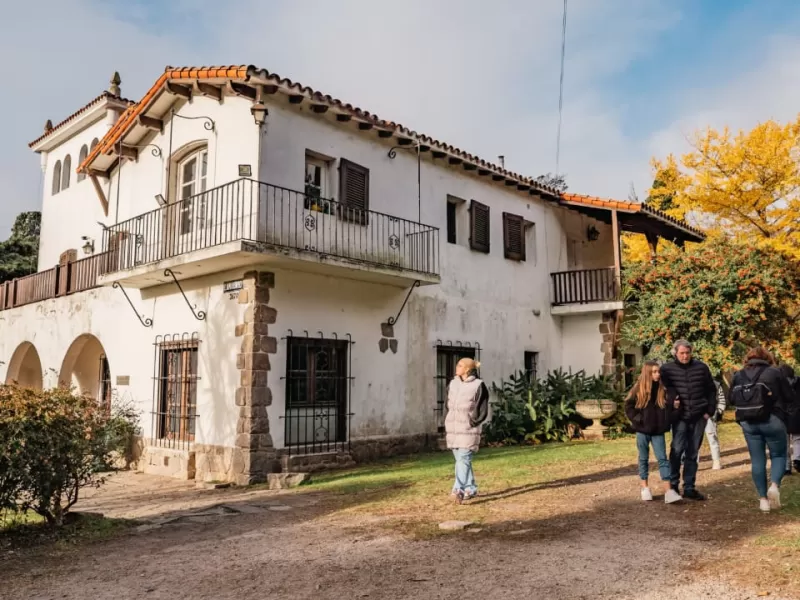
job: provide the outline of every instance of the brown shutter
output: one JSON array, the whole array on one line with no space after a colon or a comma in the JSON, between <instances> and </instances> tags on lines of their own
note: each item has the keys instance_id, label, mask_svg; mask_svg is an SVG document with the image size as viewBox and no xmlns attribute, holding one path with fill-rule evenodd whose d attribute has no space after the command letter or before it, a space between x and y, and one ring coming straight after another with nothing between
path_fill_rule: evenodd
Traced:
<instances>
[{"instance_id":1,"label":"brown shutter","mask_svg":"<svg viewBox=\"0 0 800 600\"><path fill-rule=\"evenodd\" d=\"M508 259L522 261L526 260L525 230L524 219L520 216L507 213L503 213L504 256Z\"/></svg>"},{"instance_id":2,"label":"brown shutter","mask_svg":"<svg viewBox=\"0 0 800 600\"><path fill-rule=\"evenodd\" d=\"M340 216L346 220L367 225L369 205L369 169L342 158L340 162L340 188L339 192Z\"/></svg>"},{"instance_id":3,"label":"brown shutter","mask_svg":"<svg viewBox=\"0 0 800 600\"><path fill-rule=\"evenodd\" d=\"M473 250L486 253L490 253L490 207L472 199L470 207L470 246Z\"/></svg>"}]
</instances>

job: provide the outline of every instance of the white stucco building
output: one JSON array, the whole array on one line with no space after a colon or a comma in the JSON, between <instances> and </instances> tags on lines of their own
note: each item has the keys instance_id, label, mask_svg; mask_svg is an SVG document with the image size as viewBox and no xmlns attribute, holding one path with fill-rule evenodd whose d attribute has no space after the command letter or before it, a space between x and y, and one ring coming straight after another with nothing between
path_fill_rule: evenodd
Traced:
<instances>
[{"instance_id":1,"label":"white stucco building","mask_svg":"<svg viewBox=\"0 0 800 600\"><path fill-rule=\"evenodd\" d=\"M583 369L590 373L613 368L614 327L622 315L618 291L620 230L683 241L700 239L700 233L642 205L560 193L457 149L259 68L241 67L167 69L138 103L120 98L119 83L31 143L41 158L44 184L39 273L0 286L0 378L32 386L70 385L99 399L133 403L142 413L143 470L206 480L255 481L291 461L356 459L419 448L437 439L445 384L460 356L480 356L483 378L493 382L518 370Z\"/></svg>"}]
</instances>

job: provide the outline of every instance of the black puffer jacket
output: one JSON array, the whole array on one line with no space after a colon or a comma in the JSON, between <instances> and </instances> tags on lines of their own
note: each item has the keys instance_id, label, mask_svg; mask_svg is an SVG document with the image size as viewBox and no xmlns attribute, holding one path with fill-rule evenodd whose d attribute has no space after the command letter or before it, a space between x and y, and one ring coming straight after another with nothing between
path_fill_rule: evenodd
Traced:
<instances>
[{"instance_id":1,"label":"black puffer jacket","mask_svg":"<svg viewBox=\"0 0 800 600\"><path fill-rule=\"evenodd\" d=\"M773 402L772 413L777 415L782 421L786 422L787 409L794 401L794 396L788 380L779 369L762 360L755 359L748 361L742 370L735 373L732 382L731 391L738 385L748 383L742 375L743 372L750 381L755 377L759 369L764 368L758 382L765 384L773 396Z\"/></svg>"},{"instance_id":2,"label":"black puffer jacket","mask_svg":"<svg viewBox=\"0 0 800 600\"><path fill-rule=\"evenodd\" d=\"M675 361L665 363L661 368L661 381L667 390L668 398L677 397L680 401L681 420L695 422L705 415L714 415L717 407L717 389L709 368L705 363L692 358L689 363L685 364Z\"/></svg>"}]
</instances>

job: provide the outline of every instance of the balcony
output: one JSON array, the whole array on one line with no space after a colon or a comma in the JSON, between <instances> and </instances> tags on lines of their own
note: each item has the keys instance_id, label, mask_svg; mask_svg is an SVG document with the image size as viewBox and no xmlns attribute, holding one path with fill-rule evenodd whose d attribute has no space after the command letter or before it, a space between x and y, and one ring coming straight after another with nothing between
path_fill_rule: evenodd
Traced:
<instances>
[{"instance_id":1,"label":"balcony","mask_svg":"<svg viewBox=\"0 0 800 600\"><path fill-rule=\"evenodd\" d=\"M566 271L551 273L552 304L551 314L556 315L583 314L620 310L624 307L620 295L620 288L614 267L598 269Z\"/></svg>"},{"instance_id":2,"label":"balcony","mask_svg":"<svg viewBox=\"0 0 800 600\"><path fill-rule=\"evenodd\" d=\"M103 247L108 256L108 268L98 281L103 285L116 281L134 287L145 288L168 281L163 272L165 268L173 269L182 279L257 264L378 282L404 287L417 280L423 285L439 283L439 228L373 211L355 209L331 200L248 179L240 179L116 224L105 231Z\"/></svg>"},{"instance_id":3,"label":"balcony","mask_svg":"<svg viewBox=\"0 0 800 600\"><path fill-rule=\"evenodd\" d=\"M107 267L107 256L103 254L99 254L19 278L0 284L0 311L27 305L49 299L68 295L97 287L97 279Z\"/></svg>"}]
</instances>

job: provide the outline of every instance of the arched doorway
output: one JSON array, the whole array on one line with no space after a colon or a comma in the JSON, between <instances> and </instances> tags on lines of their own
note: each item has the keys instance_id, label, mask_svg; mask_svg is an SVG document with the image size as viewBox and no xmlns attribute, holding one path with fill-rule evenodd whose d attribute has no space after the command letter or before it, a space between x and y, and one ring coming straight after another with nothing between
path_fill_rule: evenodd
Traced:
<instances>
[{"instance_id":1,"label":"arched doorway","mask_svg":"<svg viewBox=\"0 0 800 600\"><path fill-rule=\"evenodd\" d=\"M23 342L17 348L13 354L7 370L6 381L7 384L14 384L24 387L41 390L43 387L43 370L38 352L31 342Z\"/></svg>"},{"instance_id":2,"label":"arched doorway","mask_svg":"<svg viewBox=\"0 0 800 600\"><path fill-rule=\"evenodd\" d=\"M59 372L59 386L74 388L76 393L89 396L110 407L111 399L111 379L109 365L105 351L100 341L94 335L84 334L75 339L68 349Z\"/></svg>"}]
</instances>

